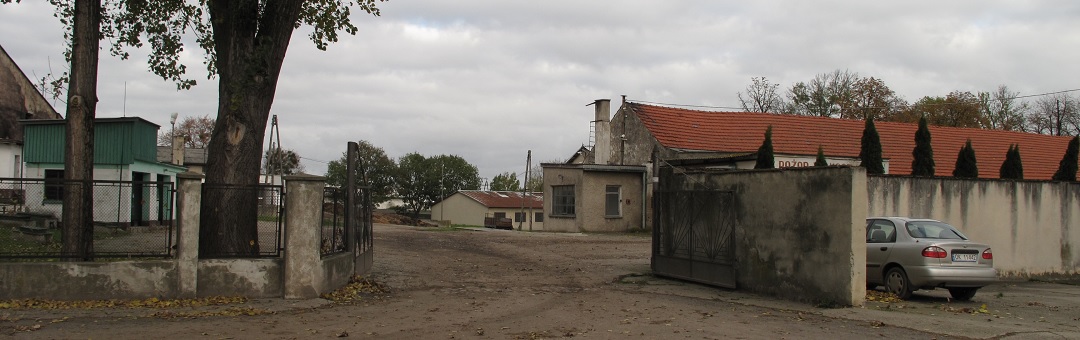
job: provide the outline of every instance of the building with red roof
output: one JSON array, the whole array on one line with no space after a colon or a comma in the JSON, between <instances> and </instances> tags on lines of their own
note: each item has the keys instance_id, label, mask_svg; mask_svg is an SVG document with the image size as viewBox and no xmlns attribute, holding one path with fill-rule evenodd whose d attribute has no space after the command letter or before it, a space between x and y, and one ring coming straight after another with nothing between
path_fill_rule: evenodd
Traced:
<instances>
[{"instance_id":1,"label":"building with red roof","mask_svg":"<svg viewBox=\"0 0 1080 340\"><path fill-rule=\"evenodd\" d=\"M857 165L865 121L819 117L743 112L726 112L685 109L630 102L624 102L610 123L608 164L633 165L645 164L651 161L653 150L661 159L700 159L723 160L729 167L739 169L752 168L767 127L772 126L772 139L777 167L812 166L820 145L831 165ZM1025 179L1050 180L1064 155L1071 137L996 130L930 126L937 176L951 176L960 149L969 138L976 153L980 178L999 178L999 169L1011 144L1020 146ZM917 124L889 122L875 122L881 141L886 174L909 175L911 171Z\"/></svg>"},{"instance_id":2,"label":"building with red roof","mask_svg":"<svg viewBox=\"0 0 1080 340\"><path fill-rule=\"evenodd\" d=\"M539 193L528 193L505 191L461 190L432 206L431 211L431 218L435 220L446 221L451 224L485 226L485 218L509 218L516 229L520 226L522 230L539 230L543 230L543 195Z\"/></svg>"}]
</instances>

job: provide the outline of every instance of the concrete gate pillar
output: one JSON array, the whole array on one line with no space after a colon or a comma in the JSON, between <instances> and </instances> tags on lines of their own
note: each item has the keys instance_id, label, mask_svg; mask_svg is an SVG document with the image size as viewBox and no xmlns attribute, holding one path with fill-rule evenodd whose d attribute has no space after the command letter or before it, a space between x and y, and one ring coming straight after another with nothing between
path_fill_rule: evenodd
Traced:
<instances>
[{"instance_id":1,"label":"concrete gate pillar","mask_svg":"<svg viewBox=\"0 0 1080 340\"><path fill-rule=\"evenodd\" d=\"M320 232L323 196L323 189L325 185L325 177L302 174L285 177L286 194L285 198L284 298L289 299L306 299L318 297L321 274Z\"/></svg>"},{"instance_id":2,"label":"concrete gate pillar","mask_svg":"<svg viewBox=\"0 0 1080 340\"><path fill-rule=\"evenodd\" d=\"M199 173L185 172L176 175L177 181L177 200L176 205L177 237L176 253L178 277L178 293L180 298L193 298L197 296L200 220L201 216L201 198L202 180L205 176Z\"/></svg>"}]
</instances>

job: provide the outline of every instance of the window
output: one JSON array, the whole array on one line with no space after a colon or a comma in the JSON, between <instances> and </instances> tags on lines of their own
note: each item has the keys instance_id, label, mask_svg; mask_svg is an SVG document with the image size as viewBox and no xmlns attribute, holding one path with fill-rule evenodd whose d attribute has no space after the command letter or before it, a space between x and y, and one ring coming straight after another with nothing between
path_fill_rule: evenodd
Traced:
<instances>
[{"instance_id":1,"label":"window","mask_svg":"<svg viewBox=\"0 0 1080 340\"><path fill-rule=\"evenodd\" d=\"M494 218L497 220L501 219L506 218L506 213L504 212L498 212L494 213Z\"/></svg>"},{"instance_id":2,"label":"window","mask_svg":"<svg viewBox=\"0 0 1080 340\"><path fill-rule=\"evenodd\" d=\"M621 187L614 185L606 186L605 211L605 215L608 217L617 217L621 216Z\"/></svg>"},{"instance_id":3,"label":"window","mask_svg":"<svg viewBox=\"0 0 1080 340\"><path fill-rule=\"evenodd\" d=\"M866 239L867 243L890 243L895 242L896 228L894 224L890 221L884 220L872 220L868 226Z\"/></svg>"},{"instance_id":4,"label":"window","mask_svg":"<svg viewBox=\"0 0 1080 340\"><path fill-rule=\"evenodd\" d=\"M543 222L543 213L541 212L536 212L534 217L534 221L537 222Z\"/></svg>"},{"instance_id":5,"label":"window","mask_svg":"<svg viewBox=\"0 0 1080 340\"><path fill-rule=\"evenodd\" d=\"M552 216L575 216L575 206L574 185L567 185L565 186L552 186L553 197L552 200Z\"/></svg>"},{"instance_id":6,"label":"window","mask_svg":"<svg viewBox=\"0 0 1080 340\"><path fill-rule=\"evenodd\" d=\"M525 213L523 212L515 212L514 222L515 221L524 221L525 219Z\"/></svg>"},{"instance_id":7,"label":"window","mask_svg":"<svg viewBox=\"0 0 1080 340\"><path fill-rule=\"evenodd\" d=\"M61 180L64 178L64 170L45 170L45 200L52 200L61 201L63 198L63 184Z\"/></svg>"}]
</instances>

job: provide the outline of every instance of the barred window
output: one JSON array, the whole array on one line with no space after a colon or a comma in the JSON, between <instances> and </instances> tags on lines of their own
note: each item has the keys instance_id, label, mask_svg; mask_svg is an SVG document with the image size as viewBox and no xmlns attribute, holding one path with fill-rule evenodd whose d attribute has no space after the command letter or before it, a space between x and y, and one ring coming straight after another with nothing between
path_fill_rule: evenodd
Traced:
<instances>
[{"instance_id":1,"label":"barred window","mask_svg":"<svg viewBox=\"0 0 1080 340\"><path fill-rule=\"evenodd\" d=\"M534 217L534 221L537 222L543 222L543 213L541 212L536 212Z\"/></svg>"},{"instance_id":2,"label":"barred window","mask_svg":"<svg viewBox=\"0 0 1080 340\"><path fill-rule=\"evenodd\" d=\"M523 212L515 212L514 216L514 220L515 222L524 221L525 219L525 213Z\"/></svg>"},{"instance_id":3,"label":"barred window","mask_svg":"<svg viewBox=\"0 0 1080 340\"><path fill-rule=\"evenodd\" d=\"M616 185L606 185L605 212L606 217L617 217L621 216L621 187Z\"/></svg>"},{"instance_id":4,"label":"barred window","mask_svg":"<svg viewBox=\"0 0 1080 340\"><path fill-rule=\"evenodd\" d=\"M552 202L552 216L568 216L570 217L575 216L575 206L574 185L566 185L564 186L552 186L553 197Z\"/></svg>"}]
</instances>

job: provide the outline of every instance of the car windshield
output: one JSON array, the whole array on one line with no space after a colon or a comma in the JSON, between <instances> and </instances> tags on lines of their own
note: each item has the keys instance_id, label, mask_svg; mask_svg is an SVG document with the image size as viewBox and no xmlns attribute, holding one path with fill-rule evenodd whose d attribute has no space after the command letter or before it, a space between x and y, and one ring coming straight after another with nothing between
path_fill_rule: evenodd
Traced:
<instances>
[{"instance_id":1,"label":"car windshield","mask_svg":"<svg viewBox=\"0 0 1080 340\"><path fill-rule=\"evenodd\" d=\"M916 238L941 239L952 239L967 240L967 237L965 236L953 227L944 223L933 221L911 221L906 223L906 228L910 236Z\"/></svg>"}]
</instances>

